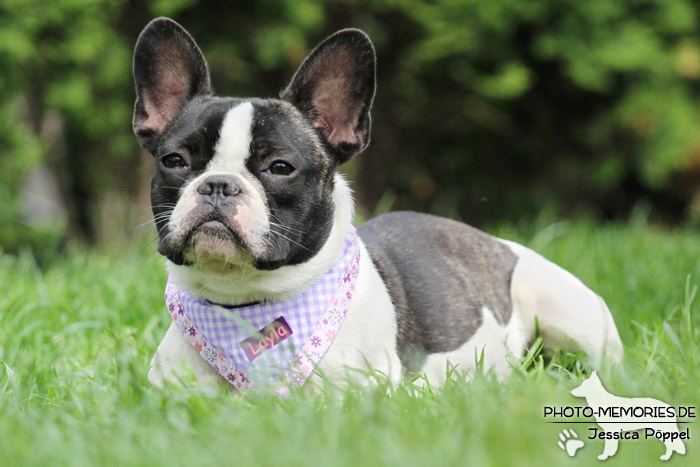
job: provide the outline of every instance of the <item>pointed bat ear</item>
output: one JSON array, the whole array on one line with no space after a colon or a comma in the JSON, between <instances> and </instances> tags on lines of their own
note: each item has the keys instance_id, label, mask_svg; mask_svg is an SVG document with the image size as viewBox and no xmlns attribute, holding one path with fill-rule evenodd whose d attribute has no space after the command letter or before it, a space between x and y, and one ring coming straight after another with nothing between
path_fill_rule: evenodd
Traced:
<instances>
[{"instance_id":1,"label":"pointed bat ear","mask_svg":"<svg viewBox=\"0 0 700 467\"><path fill-rule=\"evenodd\" d=\"M338 164L342 164L367 147L370 137L370 111L376 88L375 80L376 60L374 48L368 36L362 31L355 29L344 29L332 35L315 48L302 64L281 97L296 106L307 118L319 133L327 148Z\"/></svg>"},{"instance_id":2,"label":"pointed bat ear","mask_svg":"<svg viewBox=\"0 0 700 467\"><path fill-rule=\"evenodd\" d=\"M151 21L144 29L138 39L134 53L133 70L137 97L134 110L133 128L141 146L155 154L158 137L189 100L199 96L211 94L210 80L207 64L200 50L193 39L183 27L169 18L158 18Z\"/></svg>"}]
</instances>

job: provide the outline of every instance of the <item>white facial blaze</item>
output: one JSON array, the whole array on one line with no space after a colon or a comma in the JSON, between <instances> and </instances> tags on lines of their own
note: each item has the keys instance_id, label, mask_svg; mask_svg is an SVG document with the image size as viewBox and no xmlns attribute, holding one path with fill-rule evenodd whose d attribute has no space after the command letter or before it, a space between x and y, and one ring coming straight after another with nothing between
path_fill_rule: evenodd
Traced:
<instances>
[{"instance_id":1,"label":"white facial blaze","mask_svg":"<svg viewBox=\"0 0 700 467\"><path fill-rule=\"evenodd\" d=\"M262 253L266 247L266 236L269 230L269 213L263 188L259 181L246 167L246 162L250 154L254 109L251 103L245 102L229 110L224 117L219 134L219 138L214 147L214 154L203 173L191 181L182 191L180 197L171 217L170 225L174 239L184 238L198 221L196 212L202 197L196 189L208 176L221 175L230 179L239 185L242 191L237 196L238 204L233 217L229 219L247 246L248 250L254 255ZM215 253L217 248L224 248L229 244L218 241L214 247L207 247L209 252Z\"/></svg>"},{"instance_id":2,"label":"white facial blaze","mask_svg":"<svg viewBox=\"0 0 700 467\"><path fill-rule=\"evenodd\" d=\"M246 102L229 110L223 120L219 139L214 148L214 155L207 167L207 172L222 172L237 173L243 175L246 170L245 163L249 156L252 135L253 107L251 103Z\"/></svg>"}]
</instances>

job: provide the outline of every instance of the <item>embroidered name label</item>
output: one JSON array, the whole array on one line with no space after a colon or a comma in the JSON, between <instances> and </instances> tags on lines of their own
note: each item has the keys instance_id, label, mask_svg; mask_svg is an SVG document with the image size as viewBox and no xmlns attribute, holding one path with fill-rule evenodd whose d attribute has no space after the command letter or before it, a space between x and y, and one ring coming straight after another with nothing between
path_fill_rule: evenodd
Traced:
<instances>
[{"instance_id":1,"label":"embroidered name label","mask_svg":"<svg viewBox=\"0 0 700 467\"><path fill-rule=\"evenodd\" d=\"M263 352L273 347L293 334L292 330L283 316L281 316L260 330L255 334L242 341L239 345L243 348L245 354L251 362L259 356Z\"/></svg>"}]
</instances>

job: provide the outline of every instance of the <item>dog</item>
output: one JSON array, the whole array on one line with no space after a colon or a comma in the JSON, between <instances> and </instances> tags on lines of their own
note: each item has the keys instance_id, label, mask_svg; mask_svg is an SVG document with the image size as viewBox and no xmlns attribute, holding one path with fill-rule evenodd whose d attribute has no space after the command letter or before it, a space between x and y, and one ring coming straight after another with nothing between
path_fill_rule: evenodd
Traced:
<instances>
[{"instance_id":1,"label":"dog","mask_svg":"<svg viewBox=\"0 0 700 467\"><path fill-rule=\"evenodd\" d=\"M676 421L676 416L668 417L671 406L661 401L650 398L628 398L616 396L606 391L594 370L591 376L571 391L572 395L586 399L587 405L592 409L597 423L602 429L600 433L595 433L595 429L592 437L597 437L605 439L604 452L598 456L598 460L604 460L616 453L618 447L619 439L638 439L638 433L624 433L641 429L645 429L645 438L652 437L659 438L664 444L667 451L659 458L665 461L669 459L674 452L685 455L685 446L682 440L686 434L679 431ZM660 415L653 415L653 410L659 411ZM631 411L626 414L622 411L626 409ZM616 409L621 413L613 413ZM644 410L650 411L645 415Z\"/></svg>"},{"instance_id":2,"label":"dog","mask_svg":"<svg viewBox=\"0 0 700 467\"><path fill-rule=\"evenodd\" d=\"M375 50L367 34L357 29L344 29L328 37L308 55L278 99L214 97L204 56L189 33L170 18L154 18L138 37L133 62L136 96L132 126L140 145L154 156L156 166L151 185L152 208L159 239L158 252L167 258L169 277L166 300L173 322L155 353L148 375L154 385L177 380L180 369L190 367L200 381L227 384L245 390L267 381L319 385L324 377L335 383L368 380L365 368L379 371L393 383L417 373L436 386L445 381L447 364L469 374L478 365L504 375L535 337L536 319L546 347L585 351L596 361L621 359L622 345L613 319L604 301L573 275L519 244L502 240L455 221L415 212L394 212L377 217L354 230L352 190L337 168L365 149L370 141L371 109L375 91Z\"/></svg>"}]
</instances>

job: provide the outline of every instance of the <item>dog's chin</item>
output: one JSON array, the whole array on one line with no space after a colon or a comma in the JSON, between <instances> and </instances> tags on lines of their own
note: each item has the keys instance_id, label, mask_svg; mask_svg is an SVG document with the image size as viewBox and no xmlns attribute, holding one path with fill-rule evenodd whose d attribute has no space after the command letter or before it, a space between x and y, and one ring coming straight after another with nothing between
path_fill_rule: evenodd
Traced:
<instances>
[{"instance_id":1,"label":"dog's chin","mask_svg":"<svg viewBox=\"0 0 700 467\"><path fill-rule=\"evenodd\" d=\"M198 227L189 235L188 246L184 252L184 261L198 269L203 269L224 274L236 270L248 267L254 263L254 258L247 249L243 246L238 238L228 227L217 221L209 221Z\"/></svg>"}]
</instances>

